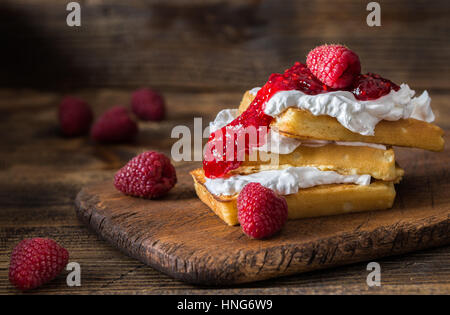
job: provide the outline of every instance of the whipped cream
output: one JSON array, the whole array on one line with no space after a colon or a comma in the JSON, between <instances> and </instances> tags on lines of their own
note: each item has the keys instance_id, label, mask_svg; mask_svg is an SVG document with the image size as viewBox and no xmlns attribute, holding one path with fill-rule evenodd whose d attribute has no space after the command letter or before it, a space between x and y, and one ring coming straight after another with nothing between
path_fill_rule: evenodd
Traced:
<instances>
[{"instance_id":1,"label":"whipped cream","mask_svg":"<svg viewBox=\"0 0 450 315\"><path fill-rule=\"evenodd\" d=\"M263 171L248 175L237 175L226 178L216 178L214 179L206 178L205 186L213 195L233 195L239 193L245 185L251 182L257 182L264 186L273 190L281 195L285 195L297 193L299 189L303 189L320 185L333 184L347 184L370 185L371 175L342 175L333 171L322 171L314 167L289 167L284 169Z\"/></svg>"},{"instance_id":2,"label":"whipped cream","mask_svg":"<svg viewBox=\"0 0 450 315\"><path fill-rule=\"evenodd\" d=\"M264 152L271 152L277 154L289 154L296 150L302 143L302 142L294 138L287 137L280 134L280 133L276 132L271 129L270 128L267 137L267 141L261 146L254 149Z\"/></svg>"},{"instance_id":3,"label":"whipped cream","mask_svg":"<svg viewBox=\"0 0 450 315\"><path fill-rule=\"evenodd\" d=\"M350 146L364 146L382 150L386 150L387 149L385 145L379 144L370 143L358 142L340 141L335 141L333 142L337 145ZM332 142L334 141L329 141Z\"/></svg>"},{"instance_id":4,"label":"whipped cream","mask_svg":"<svg viewBox=\"0 0 450 315\"><path fill-rule=\"evenodd\" d=\"M266 152L270 152L278 154L288 154L292 152L302 143L296 139L283 136L276 132L270 129L268 133L267 140L265 144L255 149ZM209 126L210 134L220 129L228 124L232 121L239 115L239 111L236 109L224 109L219 112L213 122L210 122Z\"/></svg>"},{"instance_id":5,"label":"whipped cream","mask_svg":"<svg viewBox=\"0 0 450 315\"><path fill-rule=\"evenodd\" d=\"M256 88L251 88L253 89L249 90L249 94L254 95L252 96L256 96L258 92L261 88L259 87L254 87Z\"/></svg>"},{"instance_id":6,"label":"whipped cream","mask_svg":"<svg viewBox=\"0 0 450 315\"><path fill-rule=\"evenodd\" d=\"M268 141L263 145L255 149L265 152L270 152L278 154L290 154L301 145L313 147L318 147L333 143L338 145L357 146L365 146L379 149L386 150L386 146L379 144L377 144L358 142L330 141L324 140L300 140L284 136L275 131L270 129L267 137ZM225 126L236 118L239 114L238 109L224 109L218 113L214 121L209 123L210 133L214 132Z\"/></svg>"},{"instance_id":7,"label":"whipped cream","mask_svg":"<svg viewBox=\"0 0 450 315\"><path fill-rule=\"evenodd\" d=\"M219 112L214 120L215 121L210 122L209 126L209 130L210 134L220 129L225 126L231 122L237 117L238 117L239 113L238 109L224 109Z\"/></svg>"},{"instance_id":8,"label":"whipped cream","mask_svg":"<svg viewBox=\"0 0 450 315\"><path fill-rule=\"evenodd\" d=\"M273 95L266 104L264 109L264 113L273 117L277 116L290 107L296 107L302 109L309 110L314 116L323 115L327 115L336 118L340 124L353 132L363 135L374 135L374 131L375 127L379 121L384 120L395 121L401 119L413 118L419 120L430 122L434 121L435 117L431 109L430 104L431 100L426 90L418 97L414 97L415 91L411 90L407 84L402 84L398 91L391 90L390 93L375 100L363 101L357 100L351 92L345 91L336 91L314 95L309 95L297 90L281 91Z\"/></svg>"}]
</instances>

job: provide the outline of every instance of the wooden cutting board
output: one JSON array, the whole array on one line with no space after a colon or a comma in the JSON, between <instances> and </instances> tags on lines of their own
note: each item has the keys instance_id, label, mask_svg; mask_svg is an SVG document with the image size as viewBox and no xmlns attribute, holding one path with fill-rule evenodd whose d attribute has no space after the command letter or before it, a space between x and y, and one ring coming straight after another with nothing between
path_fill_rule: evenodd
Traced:
<instances>
[{"instance_id":1,"label":"wooden cutting board","mask_svg":"<svg viewBox=\"0 0 450 315\"><path fill-rule=\"evenodd\" d=\"M196 197L188 171L195 168L196 164L177 167L179 183L163 200L147 200L125 196L115 190L111 181L83 188L76 197L77 216L99 235L127 254L173 277L193 283L212 284L232 284L249 282L362 261L375 260L384 256L394 255L450 243L450 216L449 151L434 153L417 150L398 149L397 158L406 171L404 179L397 187L397 196L394 208L390 210L288 221L281 233L268 240L251 240L242 233L239 226L229 228Z\"/></svg>"}]
</instances>

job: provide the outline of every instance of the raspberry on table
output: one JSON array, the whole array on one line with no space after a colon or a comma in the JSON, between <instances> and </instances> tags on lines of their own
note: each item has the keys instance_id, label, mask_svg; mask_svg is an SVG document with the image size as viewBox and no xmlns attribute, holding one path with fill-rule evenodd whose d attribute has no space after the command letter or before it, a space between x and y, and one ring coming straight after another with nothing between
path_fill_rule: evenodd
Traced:
<instances>
[{"instance_id":1,"label":"raspberry on table","mask_svg":"<svg viewBox=\"0 0 450 315\"><path fill-rule=\"evenodd\" d=\"M115 174L114 185L118 190L127 195L152 199L160 197L164 195L173 188L177 181L176 172L170 160L164 154L152 151L148 151L140 154L132 159Z\"/></svg>"},{"instance_id":2,"label":"raspberry on table","mask_svg":"<svg viewBox=\"0 0 450 315\"><path fill-rule=\"evenodd\" d=\"M27 290L36 288L52 280L58 276L67 264L69 259L69 255L68 251L53 240L44 238L23 239L14 249L11 255L9 270L9 281L20 290Z\"/></svg>"},{"instance_id":3,"label":"raspberry on table","mask_svg":"<svg viewBox=\"0 0 450 315\"><path fill-rule=\"evenodd\" d=\"M383 96L389 94L392 89L397 91L401 88L397 84L374 73L360 74L354 81L352 85L352 92L356 98L363 101L368 100L373 100Z\"/></svg>"},{"instance_id":4,"label":"raspberry on table","mask_svg":"<svg viewBox=\"0 0 450 315\"><path fill-rule=\"evenodd\" d=\"M159 121L163 119L165 115L165 102L161 94L153 90L147 88L143 88L135 91L132 95L131 103L131 107L133 111L136 116L143 120Z\"/></svg>"},{"instance_id":5,"label":"raspberry on table","mask_svg":"<svg viewBox=\"0 0 450 315\"><path fill-rule=\"evenodd\" d=\"M130 118L129 111L123 106L116 106L109 109L98 118L91 130L91 136L95 141L108 143L115 142L124 142L134 139L138 131L138 127L135 121Z\"/></svg>"},{"instance_id":6,"label":"raspberry on table","mask_svg":"<svg viewBox=\"0 0 450 315\"><path fill-rule=\"evenodd\" d=\"M92 111L89 105L85 101L75 97L69 96L65 96L59 105L58 118L59 118L60 128L62 132L66 136L79 136L87 133L88 132L93 119Z\"/></svg>"},{"instance_id":7,"label":"raspberry on table","mask_svg":"<svg viewBox=\"0 0 450 315\"><path fill-rule=\"evenodd\" d=\"M286 200L282 196L278 196L273 190L265 187L258 183L248 183L242 190L237 198L238 218L244 233L253 238L258 239L265 238L271 236L280 230L286 222L288 215L288 208Z\"/></svg>"},{"instance_id":8,"label":"raspberry on table","mask_svg":"<svg viewBox=\"0 0 450 315\"><path fill-rule=\"evenodd\" d=\"M316 77L327 86L338 89L342 89L350 86L355 78L361 71L360 61L358 55L346 47L341 45L323 45L317 47L310 51L307 57L307 66Z\"/></svg>"}]
</instances>

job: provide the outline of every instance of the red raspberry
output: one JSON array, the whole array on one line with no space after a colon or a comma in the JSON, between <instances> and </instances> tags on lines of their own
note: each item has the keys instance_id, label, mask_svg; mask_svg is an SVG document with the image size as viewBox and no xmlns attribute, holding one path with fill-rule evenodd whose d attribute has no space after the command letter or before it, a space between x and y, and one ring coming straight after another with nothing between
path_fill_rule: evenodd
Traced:
<instances>
[{"instance_id":1,"label":"red raspberry","mask_svg":"<svg viewBox=\"0 0 450 315\"><path fill-rule=\"evenodd\" d=\"M158 92L146 88L142 88L144 89L137 90L132 94L131 105L133 111L140 119L145 120L159 121L163 119L165 115L165 102L162 96Z\"/></svg>"},{"instance_id":2,"label":"red raspberry","mask_svg":"<svg viewBox=\"0 0 450 315\"><path fill-rule=\"evenodd\" d=\"M352 92L357 99L365 101L366 100L373 100L385 95L389 93L393 89L397 92L400 88L398 85L387 79L381 77L380 75L372 73L368 73L359 75L354 81L352 87Z\"/></svg>"},{"instance_id":3,"label":"red raspberry","mask_svg":"<svg viewBox=\"0 0 450 315\"><path fill-rule=\"evenodd\" d=\"M60 125L61 130L64 135L69 136L77 136L85 134L89 131L90 126L92 122L93 116L91 109L88 104L84 101L75 97L67 96L61 102L59 106L59 113L58 113Z\"/></svg>"},{"instance_id":4,"label":"red raspberry","mask_svg":"<svg viewBox=\"0 0 450 315\"><path fill-rule=\"evenodd\" d=\"M248 183L242 190L239 195L237 200L238 214L238 219L245 234L255 239L259 239L271 236L280 230L287 220L288 214L288 209L286 201L283 197L279 196L273 191L270 189L265 187L258 183Z\"/></svg>"},{"instance_id":5,"label":"red raspberry","mask_svg":"<svg viewBox=\"0 0 450 315\"><path fill-rule=\"evenodd\" d=\"M95 140L99 142L120 142L132 140L136 136L138 129L136 122L131 119L128 111L125 107L121 106L115 106L108 110L101 116L97 120L91 130L91 137Z\"/></svg>"},{"instance_id":6,"label":"red raspberry","mask_svg":"<svg viewBox=\"0 0 450 315\"><path fill-rule=\"evenodd\" d=\"M307 66L318 79L325 84L333 88L341 89L350 86L354 79L361 71L360 61L358 55L344 46L340 45L323 45L316 48L309 52L307 59Z\"/></svg>"},{"instance_id":7,"label":"red raspberry","mask_svg":"<svg viewBox=\"0 0 450 315\"><path fill-rule=\"evenodd\" d=\"M115 174L115 179L114 184L117 189L127 195L148 198L157 198L162 196L168 192L177 182L176 172L168 157L160 153L152 151L148 151L137 156L132 159L122 168Z\"/></svg>"},{"instance_id":8,"label":"red raspberry","mask_svg":"<svg viewBox=\"0 0 450 315\"><path fill-rule=\"evenodd\" d=\"M22 240L14 249L11 255L9 270L9 279L11 283L21 290L26 290L38 287L52 280L58 276L67 264L69 259L69 254L67 250L51 239L39 238Z\"/></svg>"}]
</instances>

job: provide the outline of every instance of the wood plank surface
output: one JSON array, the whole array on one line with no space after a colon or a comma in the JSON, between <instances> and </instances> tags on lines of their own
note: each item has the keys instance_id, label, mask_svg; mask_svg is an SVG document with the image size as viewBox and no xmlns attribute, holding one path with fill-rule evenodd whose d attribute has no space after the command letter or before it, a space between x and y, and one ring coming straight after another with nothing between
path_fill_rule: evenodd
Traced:
<instances>
[{"instance_id":1,"label":"wood plank surface","mask_svg":"<svg viewBox=\"0 0 450 315\"><path fill-rule=\"evenodd\" d=\"M69 288L65 284L65 274L32 293L95 293L99 294L120 293L154 294L193 293L297 294L316 293L334 294L383 293L450 293L450 246L377 260L382 266L382 287L370 289L366 284L366 264L362 263L249 284L227 287L194 286L171 278L125 255L93 234L76 218L74 204L75 195L82 187L111 179L115 171L134 155L151 148L168 154L175 139L170 139L170 131L178 124L193 126L193 117L204 117L203 126L213 118L218 110L237 106L244 90L264 83L270 73L282 71L296 60L304 60L306 53L317 44L339 42L347 45L360 54L364 71L377 72L399 83L406 82L417 91L428 89L438 124L449 133L450 129L450 62L449 22L450 4L447 0L380 0L382 27L368 27L365 22L367 1L247 0L96 0L82 1L82 27L73 29L66 25L66 2L57 0L2 0L0 4L0 34L2 41L0 52L0 270L0 293L19 293L9 283L7 275L10 251L22 238L42 236L53 238L68 248L72 261L80 262L82 270L82 286ZM63 95L69 93L84 98L92 105L97 116L107 108L117 104L129 104L130 92L137 86L151 86L164 92L168 105L168 119L160 123L139 123L140 133L135 143L116 145L96 145L86 137L67 139L59 134L56 116L56 106ZM399 161L406 160L410 151L398 150ZM430 181L426 193L441 183ZM424 165L418 162L410 175ZM438 152L444 161L449 157ZM421 157L422 151L413 152Z\"/></svg>"},{"instance_id":2,"label":"wood plank surface","mask_svg":"<svg viewBox=\"0 0 450 315\"><path fill-rule=\"evenodd\" d=\"M450 150L446 150L443 158L430 152L426 154L412 153L402 162L406 175L401 183L394 208L387 211L377 211L288 221L280 233L266 240L252 240L244 235L239 226L227 226L197 198L189 173L193 165L187 165L177 168L178 182L175 188L164 198L157 200L148 200L126 196L115 189L111 180L97 184L84 187L77 196L75 201L78 217L96 233L125 253L175 278L192 283L202 284L227 285L251 282L357 262L371 260L411 251L450 244L450 183L448 176L450 161Z\"/></svg>"},{"instance_id":3,"label":"wood plank surface","mask_svg":"<svg viewBox=\"0 0 450 315\"><path fill-rule=\"evenodd\" d=\"M382 287L369 288L365 281L367 274L365 262L338 268L313 272L250 284L227 287L210 287L191 285L171 278L125 255L87 229L76 217L74 205L75 196L82 187L111 179L115 171L130 158L143 150L154 149L169 154L174 139L168 139L173 126L187 122L191 127L193 116L203 116L207 122L221 109L237 106L243 93L165 93L169 108L167 120L159 124L151 123L140 123L141 131L136 143L117 145L95 145L86 137L69 139L59 136L56 118L56 105L63 94L56 92L40 92L25 89L17 90L0 89L0 131L2 135L0 142L0 197L1 201L0 222L0 293L19 293L8 283L7 274L10 253L15 244L25 237L51 237L67 247L71 255L70 260L80 262L82 270L82 287L69 287L65 285L65 272L56 280L31 293L98 293L180 294L185 293L305 294L320 293L326 294L445 293L450 293L450 246L377 260L382 267ZM128 104L130 89L85 89L71 92L88 100L97 114L114 104ZM450 92L432 91L432 105L437 117L436 123L449 132L450 128L450 109L448 103ZM407 158L411 150L397 150L400 163ZM443 153L436 153L444 160L449 158ZM413 150L419 156L426 153L419 150ZM417 163L414 168L420 169L423 164Z\"/></svg>"},{"instance_id":4,"label":"wood plank surface","mask_svg":"<svg viewBox=\"0 0 450 315\"><path fill-rule=\"evenodd\" d=\"M309 50L322 43L345 43L360 55L364 72L376 72L399 83L406 82L417 88L447 89L450 85L449 41L450 27L450 3L446 0L380 0L382 27L369 27L366 23L368 1L342 0L337 1L313 0L198 0L194 1L130 0L101 0L81 2L82 10L81 27L66 26L66 2L57 0L3 0L0 4L0 32L3 47L0 51L1 86L60 88L151 85L156 88L189 91L242 91L264 82L271 73L283 71L297 60L303 61Z\"/></svg>"}]
</instances>

